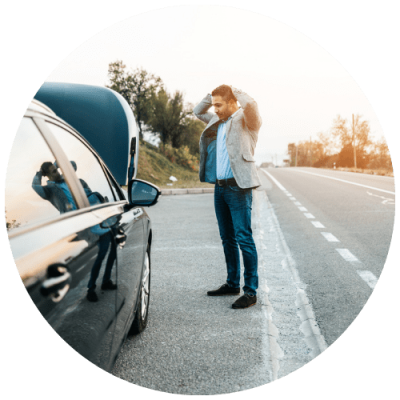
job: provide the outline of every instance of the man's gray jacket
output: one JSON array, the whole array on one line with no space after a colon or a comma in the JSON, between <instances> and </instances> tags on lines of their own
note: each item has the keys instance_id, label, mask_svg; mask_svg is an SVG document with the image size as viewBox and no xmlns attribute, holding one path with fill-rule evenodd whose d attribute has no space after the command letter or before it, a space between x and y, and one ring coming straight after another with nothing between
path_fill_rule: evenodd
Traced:
<instances>
[{"instance_id":1,"label":"man's gray jacket","mask_svg":"<svg viewBox=\"0 0 400 400\"><path fill-rule=\"evenodd\" d=\"M241 107L234 116L227 121L226 140L226 145L231 167L235 180L240 188L255 188L261 185L257 172L253 156L258 138L258 133L262 123L257 104L250 96L238 89L232 88L233 93L237 99ZM207 148L210 142L215 139L217 133L219 117L214 113L208 111L212 105L212 97L209 93L193 110L194 114L207 125L200 138L200 165L199 176L201 182L205 182L205 167L207 155Z\"/></svg>"}]
</instances>

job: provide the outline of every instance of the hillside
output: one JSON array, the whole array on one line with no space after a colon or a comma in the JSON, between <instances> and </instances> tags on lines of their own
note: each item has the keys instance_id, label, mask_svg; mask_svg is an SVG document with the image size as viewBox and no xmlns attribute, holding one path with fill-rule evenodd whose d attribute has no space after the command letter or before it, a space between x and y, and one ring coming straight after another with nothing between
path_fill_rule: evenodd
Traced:
<instances>
[{"instance_id":1,"label":"hillside","mask_svg":"<svg viewBox=\"0 0 400 400\"><path fill-rule=\"evenodd\" d=\"M213 187L213 185L206 183L200 183L198 173L171 162L163 155L159 153L157 147L143 141L140 142L139 157L139 161L137 178L145 180L154 184L161 188L181 188L204 187ZM173 182L168 179L171 175L177 178L178 182ZM173 185L167 185L169 183Z\"/></svg>"}]
</instances>

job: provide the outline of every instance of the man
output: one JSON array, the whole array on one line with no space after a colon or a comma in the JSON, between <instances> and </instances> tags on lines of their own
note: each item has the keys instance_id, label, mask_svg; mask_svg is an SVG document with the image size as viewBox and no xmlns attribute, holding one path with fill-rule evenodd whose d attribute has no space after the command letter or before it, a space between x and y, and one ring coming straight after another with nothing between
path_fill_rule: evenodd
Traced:
<instances>
[{"instance_id":1,"label":"man","mask_svg":"<svg viewBox=\"0 0 400 400\"><path fill-rule=\"evenodd\" d=\"M50 162L45 162L41 165L40 169L33 178L32 187L39 196L44 199L47 200L62 214L69 211L76 210L77 208L74 200L67 184L59 172L57 166ZM42 176L46 176L48 179L46 186L42 185Z\"/></svg>"},{"instance_id":2,"label":"man","mask_svg":"<svg viewBox=\"0 0 400 400\"><path fill-rule=\"evenodd\" d=\"M68 186L63 177L59 171L57 162L52 163L50 162L44 162L41 166L40 170L35 175L32 183L32 187L38 195L44 199L49 201L61 214L73 210L77 209L76 205ZM107 196L103 197L100 193L92 191L88 185L83 179L79 179L91 205L93 205L108 202ZM42 176L46 176L48 179L46 186L42 185ZM75 161L70 161L75 171L78 169Z\"/></svg>"},{"instance_id":3,"label":"man","mask_svg":"<svg viewBox=\"0 0 400 400\"><path fill-rule=\"evenodd\" d=\"M224 251L227 269L227 282L217 289L207 292L208 296L240 295L240 263L239 246L243 256L245 284L243 288L244 294L231 306L236 309L246 308L255 305L257 300L256 293L258 286L258 260L256 247L252 236L251 221L252 189L261 185L253 157L262 121L258 111L257 103L244 92L227 85L221 85L205 97L193 110L195 115L207 125L200 138L200 181L205 182L215 183L214 202L215 210ZM208 111L214 105L215 114Z\"/></svg>"}]
</instances>

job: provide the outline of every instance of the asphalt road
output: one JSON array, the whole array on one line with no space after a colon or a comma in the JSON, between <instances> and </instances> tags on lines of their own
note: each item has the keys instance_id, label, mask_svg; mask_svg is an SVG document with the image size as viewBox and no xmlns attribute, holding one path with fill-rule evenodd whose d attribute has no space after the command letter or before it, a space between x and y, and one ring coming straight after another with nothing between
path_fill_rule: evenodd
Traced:
<instances>
[{"instance_id":1,"label":"asphalt road","mask_svg":"<svg viewBox=\"0 0 400 400\"><path fill-rule=\"evenodd\" d=\"M263 385L291 373L310 361L341 335L356 317L369 298L382 270L389 248L394 219L394 184L392 178L378 177L312 169L278 169L259 171L263 186L253 192L252 227L259 257L259 284L257 305L245 310L234 310L230 307L236 297L207 297L206 292L226 282L226 271L223 252L213 205L213 194L204 194L161 197L158 205L148 210L153 226L151 295L148 327L142 334L128 338L123 346L112 373L124 380L145 387L169 393L206 395L235 392Z\"/></svg>"},{"instance_id":2,"label":"asphalt road","mask_svg":"<svg viewBox=\"0 0 400 400\"><path fill-rule=\"evenodd\" d=\"M373 288L382 271L389 250L394 224L394 178L310 168L269 168L260 174L288 245L296 262L301 279L307 286L306 292L312 303L317 322L328 345L332 344L345 330L357 316L370 296ZM318 228L312 223L320 222L324 228ZM341 249L343 256L336 250ZM307 218L308 212L313 218ZM289 192L285 193L282 187Z\"/></svg>"},{"instance_id":3,"label":"asphalt road","mask_svg":"<svg viewBox=\"0 0 400 400\"><path fill-rule=\"evenodd\" d=\"M230 307L237 297L210 297L206 295L207 291L218 287L226 281L226 270L224 266L224 256L213 206L213 194L166 196L161 198L158 205L148 210L153 227L151 295L148 326L142 334L128 339L122 349L113 371L114 375L133 383L149 388L171 393L192 394L210 394L232 392L257 386L271 381L263 352L263 338L267 336L265 330L265 319L259 307L251 307L244 313L237 313Z\"/></svg>"}]
</instances>

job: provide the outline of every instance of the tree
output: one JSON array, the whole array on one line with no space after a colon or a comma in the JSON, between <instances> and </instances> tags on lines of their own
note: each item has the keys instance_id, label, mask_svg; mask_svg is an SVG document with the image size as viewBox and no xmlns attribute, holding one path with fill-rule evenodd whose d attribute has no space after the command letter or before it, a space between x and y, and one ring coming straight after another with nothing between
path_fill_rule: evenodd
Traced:
<instances>
[{"instance_id":1,"label":"tree","mask_svg":"<svg viewBox=\"0 0 400 400\"><path fill-rule=\"evenodd\" d=\"M318 140L322 147L322 158L325 158L329 156L334 152L335 146L332 136L327 133L321 132L320 132L316 135L318 136Z\"/></svg>"},{"instance_id":2,"label":"tree","mask_svg":"<svg viewBox=\"0 0 400 400\"><path fill-rule=\"evenodd\" d=\"M191 114L184 119L184 132L181 138L183 146L188 146L190 153L194 155L199 156L199 143L201 134L205 128L206 124L195 117Z\"/></svg>"},{"instance_id":3,"label":"tree","mask_svg":"<svg viewBox=\"0 0 400 400\"><path fill-rule=\"evenodd\" d=\"M375 169L384 169L388 170L393 171L393 168L390 155L388 146L384 138L382 136L377 142L372 144L372 149L369 155L369 161L368 168Z\"/></svg>"},{"instance_id":4,"label":"tree","mask_svg":"<svg viewBox=\"0 0 400 400\"><path fill-rule=\"evenodd\" d=\"M151 100L157 92L161 90L163 86L161 78L150 73L142 68L138 68L131 72L126 72L126 67L122 61L116 61L109 64L108 75L111 84L106 86L114 90L122 95L131 107L138 125L140 138L143 139L142 125L147 123L149 115Z\"/></svg>"},{"instance_id":5,"label":"tree","mask_svg":"<svg viewBox=\"0 0 400 400\"><path fill-rule=\"evenodd\" d=\"M325 161L329 159L326 149L321 141L317 140L313 141L302 141L297 144L293 143L288 143L288 153L290 157L290 166L296 166L296 156L297 158L297 166L315 166L317 167L324 166Z\"/></svg>"},{"instance_id":6,"label":"tree","mask_svg":"<svg viewBox=\"0 0 400 400\"><path fill-rule=\"evenodd\" d=\"M347 126L347 120L340 117L340 115L337 115L336 119L334 119L333 124L331 130L332 137L337 141L341 148L342 148L348 144L351 143L351 135Z\"/></svg>"},{"instance_id":7,"label":"tree","mask_svg":"<svg viewBox=\"0 0 400 400\"><path fill-rule=\"evenodd\" d=\"M294 143L289 143L288 146L288 153L290 161L289 162L291 167L296 166L296 144Z\"/></svg>"},{"instance_id":8,"label":"tree","mask_svg":"<svg viewBox=\"0 0 400 400\"><path fill-rule=\"evenodd\" d=\"M154 133L159 133L162 144L171 144L173 147L178 148L184 144L184 136L185 130L190 124L187 118L191 111L190 111L184 107L183 98L183 94L177 90L172 97L165 89L161 89L160 91L152 96L149 112L148 123L150 130Z\"/></svg>"},{"instance_id":9,"label":"tree","mask_svg":"<svg viewBox=\"0 0 400 400\"><path fill-rule=\"evenodd\" d=\"M369 137L370 131L369 121L361 121L361 117L358 113L354 118L354 127L352 126L348 127L347 120L342 118L338 115L334 121L331 130L332 135L337 141L338 139L341 149L339 155L339 162L340 166L348 167L357 166L361 168L365 167L368 161L366 151L371 142ZM355 152L356 157L353 156Z\"/></svg>"}]
</instances>

